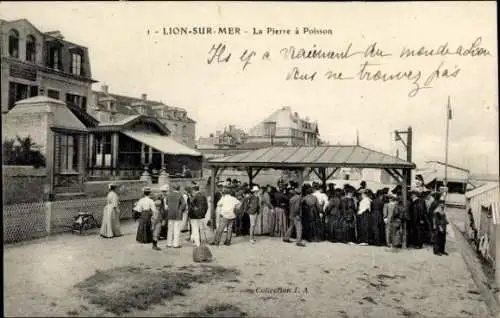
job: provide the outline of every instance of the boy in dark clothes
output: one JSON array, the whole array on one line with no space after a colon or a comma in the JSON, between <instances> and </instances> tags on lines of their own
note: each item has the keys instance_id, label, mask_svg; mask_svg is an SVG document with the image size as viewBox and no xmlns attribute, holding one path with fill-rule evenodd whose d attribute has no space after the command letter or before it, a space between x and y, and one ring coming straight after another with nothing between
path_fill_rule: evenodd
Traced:
<instances>
[{"instance_id":1,"label":"boy in dark clothes","mask_svg":"<svg viewBox=\"0 0 500 318\"><path fill-rule=\"evenodd\" d=\"M433 251L435 255L448 255L445 250L447 229L447 224L449 224L445 213L444 206L444 200L440 200L438 206L433 213L433 230L434 238L433 247Z\"/></svg>"}]
</instances>

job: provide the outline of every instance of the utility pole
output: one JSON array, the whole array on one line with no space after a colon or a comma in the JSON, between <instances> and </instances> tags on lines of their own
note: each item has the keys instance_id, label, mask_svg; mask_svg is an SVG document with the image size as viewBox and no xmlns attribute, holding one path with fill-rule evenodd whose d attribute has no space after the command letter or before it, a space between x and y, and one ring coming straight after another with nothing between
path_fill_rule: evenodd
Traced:
<instances>
[{"instance_id":1,"label":"utility pole","mask_svg":"<svg viewBox=\"0 0 500 318\"><path fill-rule=\"evenodd\" d=\"M445 170L444 185L446 193L448 192L447 190L447 186L448 166L448 154L449 134L449 123L452 118L452 114L450 102L450 98L448 95L448 102L446 110L446 127L445 148Z\"/></svg>"},{"instance_id":2,"label":"utility pole","mask_svg":"<svg viewBox=\"0 0 500 318\"><path fill-rule=\"evenodd\" d=\"M412 157L412 128L408 127L407 131L395 131L395 141L401 141L406 150L407 157L407 161L411 163ZM408 202L408 189L411 184L411 169L403 169L402 173L403 177L402 188L402 196L403 206L407 212L409 207ZM403 224L403 248L407 248L407 234L406 221ZM402 133L407 135L406 143L401 137Z\"/></svg>"}]
</instances>

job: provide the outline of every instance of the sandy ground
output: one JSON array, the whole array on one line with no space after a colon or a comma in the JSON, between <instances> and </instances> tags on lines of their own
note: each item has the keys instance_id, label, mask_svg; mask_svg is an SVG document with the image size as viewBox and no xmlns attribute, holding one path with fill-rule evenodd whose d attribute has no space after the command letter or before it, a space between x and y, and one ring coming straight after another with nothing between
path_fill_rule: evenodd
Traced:
<instances>
[{"instance_id":1,"label":"sandy ground","mask_svg":"<svg viewBox=\"0 0 500 318\"><path fill-rule=\"evenodd\" d=\"M126 316L161 316L181 314L197 310L215 302L230 304L238 307L249 316L274 317L487 317L488 312L454 243L454 234L450 233L448 247L449 256L434 256L429 249L392 252L382 247L366 247L327 243L312 243L303 248L283 243L280 239L263 237L254 245L249 244L245 238L235 238L231 247L211 247L216 259L212 264L240 269L241 274L235 282L216 282L204 285L197 285L186 291L186 296L180 296L146 311L135 311ZM136 223L127 223L122 226L125 236L105 241L96 235L82 236L68 234L20 245L7 246L4 251L4 316L114 316L86 302L73 286L99 270L131 265L144 266L158 266L167 265L180 266L192 264L192 249L189 245L179 249L165 249L159 252L151 251L151 245L142 245L135 242ZM281 287L286 292L267 292L266 289L276 289ZM161 241L160 247L165 247L165 241Z\"/></svg>"}]
</instances>

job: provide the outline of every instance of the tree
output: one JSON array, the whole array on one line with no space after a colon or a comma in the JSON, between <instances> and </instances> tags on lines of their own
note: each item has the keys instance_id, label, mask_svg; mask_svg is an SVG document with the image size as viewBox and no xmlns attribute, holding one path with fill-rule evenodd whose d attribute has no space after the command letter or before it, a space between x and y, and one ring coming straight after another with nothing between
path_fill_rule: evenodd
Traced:
<instances>
[{"instance_id":1,"label":"tree","mask_svg":"<svg viewBox=\"0 0 500 318\"><path fill-rule=\"evenodd\" d=\"M38 150L39 146L34 142L30 136L22 138L16 135L16 138L8 139L3 142L3 165L26 165L36 167L34 168L45 167L46 165L46 160L43 154Z\"/></svg>"}]
</instances>

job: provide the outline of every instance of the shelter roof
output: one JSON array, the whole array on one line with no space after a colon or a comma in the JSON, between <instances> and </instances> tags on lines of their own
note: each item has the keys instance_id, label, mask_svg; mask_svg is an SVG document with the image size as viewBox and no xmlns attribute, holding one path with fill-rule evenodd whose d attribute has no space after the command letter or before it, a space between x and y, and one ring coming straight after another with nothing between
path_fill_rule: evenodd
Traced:
<instances>
[{"instance_id":1,"label":"shelter roof","mask_svg":"<svg viewBox=\"0 0 500 318\"><path fill-rule=\"evenodd\" d=\"M221 158L215 158L208 161L208 166L223 167L251 167L274 168L291 168L314 167L346 167L390 169L399 169L403 168L414 169L415 164L384 153L369 149L362 146L340 145L331 145L326 146L304 146L268 147Z\"/></svg>"}]
</instances>

